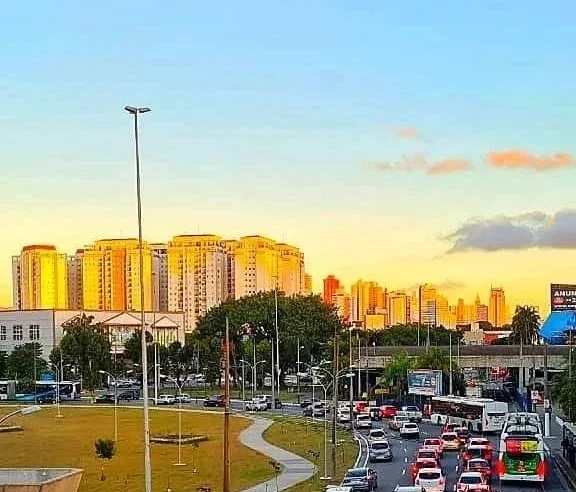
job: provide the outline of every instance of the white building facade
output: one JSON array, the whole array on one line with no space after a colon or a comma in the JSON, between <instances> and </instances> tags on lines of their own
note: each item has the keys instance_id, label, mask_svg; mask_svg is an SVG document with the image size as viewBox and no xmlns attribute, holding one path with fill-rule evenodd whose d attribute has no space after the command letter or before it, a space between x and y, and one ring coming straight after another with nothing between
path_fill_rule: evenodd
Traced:
<instances>
[{"instance_id":1,"label":"white building facade","mask_svg":"<svg viewBox=\"0 0 576 492\"><path fill-rule=\"evenodd\" d=\"M140 312L112 311L89 311L44 309L23 311L15 310L0 311L0 351L10 353L15 347L29 343L39 343L42 347L42 357L47 359L54 348L58 346L65 332L65 327L67 323L83 315L93 317L93 322L102 326L107 332L111 345L111 352L116 354L124 352L124 344L127 339L140 328ZM183 313L154 312L145 312L146 329L159 344L167 346L176 340L184 344L184 318Z\"/></svg>"}]
</instances>

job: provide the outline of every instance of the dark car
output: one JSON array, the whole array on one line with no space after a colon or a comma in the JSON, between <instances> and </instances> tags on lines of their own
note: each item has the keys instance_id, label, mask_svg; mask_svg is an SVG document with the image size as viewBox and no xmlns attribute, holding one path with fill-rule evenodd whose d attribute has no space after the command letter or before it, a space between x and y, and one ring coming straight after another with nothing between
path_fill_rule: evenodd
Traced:
<instances>
[{"instance_id":1,"label":"dark car","mask_svg":"<svg viewBox=\"0 0 576 492\"><path fill-rule=\"evenodd\" d=\"M56 403L56 397L55 393L47 393L36 396L36 403L43 404L51 404Z\"/></svg>"},{"instance_id":2,"label":"dark car","mask_svg":"<svg viewBox=\"0 0 576 492\"><path fill-rule=\"evenodd\" d=\"M352 468L347 471L342 482L341 486L346 487L351 487L354 492L370 492L378 488L378 477L376 471L370 468Z\"/></svg>"},{"instance_id":3,"label":"dark car","mask_svg":"<svg viewBox=\"0 0 576 492\"><path fill-rule=\"evenodd\" d=\"M275 398L275 407L273 408L279 409L283 408L282 407L282 403L280 399L279 398ZM271 409L272 407L272 399L270 395L266 395L266 400L268 408L269 409Z\"/></svg>"},{"instance_id":4,"label":"dark car","mask_svg":"<svg viewBox=\"0 0 576 492\"><path fill-rule=\"evenodd\" d=\"M204 401L203 406L206 407L223 407L225 406L224 397L223 395L212 395L214 396L207 397Z\"/></svg>"},{"instance_id":5,"label":"dark car","mask_svg":"<svg viewBox=\"0 0 576 492\"><path fill-rule=\"evenodd\" d=\"M103 394L95 398L95 403L105 403L114 404L115 400L115 396L113 393Z\"/></svg>"},{"instance_id":6,"label":"dark car","mask_svg":"<svg viewBox=\"0 0 576 492\"><path fill-rule=\"evenodd\" d=\"M313 404L314 402L318 402L319 401L317 398L305 397L300 401L300 407L303 409L307 408Z\"/></svg>"}]
</instances>

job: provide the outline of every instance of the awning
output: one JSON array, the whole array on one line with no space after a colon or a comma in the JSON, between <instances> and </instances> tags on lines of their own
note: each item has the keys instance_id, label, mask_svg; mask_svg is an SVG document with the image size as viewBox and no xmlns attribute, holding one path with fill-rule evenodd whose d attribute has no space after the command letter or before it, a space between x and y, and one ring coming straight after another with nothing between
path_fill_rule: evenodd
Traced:
<instances>
[{"instance_id":1,"label":"awning","mask_svg":"<svg viewBox=\"0 0 576 492\"><path fill-rule=\"evenodd\" d=\"M567 339L566 331L571 329L576 331L576 326L574 326L574 322L576 314L576 310L567 310L563 311L553 311L542 325L538 334L549 343L556 344L565 344Z\"/></svg>"}]
</instances>

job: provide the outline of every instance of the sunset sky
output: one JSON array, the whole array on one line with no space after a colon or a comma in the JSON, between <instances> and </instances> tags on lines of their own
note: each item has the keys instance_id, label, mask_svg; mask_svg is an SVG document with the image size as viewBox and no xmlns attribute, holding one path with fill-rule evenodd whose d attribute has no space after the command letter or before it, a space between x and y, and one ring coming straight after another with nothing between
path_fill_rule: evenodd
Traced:
<instances>
[{"instance_id":1,"label":"sunset sky","mask_svg":"<svg viewBox=\"0 0 576 492\"><path fill-rule=\"evenodd\" d=\"M89 3L57 0L33 4L10 2L3 6L0 46L3 74L0 80L2 197L0 201L3 237L0 248L0 306L11 305L11 256L28 243L49 243L69 252L98 238L137 235L131 121L121 108L128 103L153 108L141 121L145 238L159 242L181 233L213 233L228 237L260 233L301 247L318 291L323 277L332 272L347 284L360 278L378 281L392 290L425 281L444 285L450 298L480 294L485 302L490 284L503 285L511 302L534 303L546 308L549 282L575 282L576 212L575 176L576 92L576 1L496 1L468 2L444 0L437 2L232 1L210 2L130 0Z\"/></svg>"}]
</instances>

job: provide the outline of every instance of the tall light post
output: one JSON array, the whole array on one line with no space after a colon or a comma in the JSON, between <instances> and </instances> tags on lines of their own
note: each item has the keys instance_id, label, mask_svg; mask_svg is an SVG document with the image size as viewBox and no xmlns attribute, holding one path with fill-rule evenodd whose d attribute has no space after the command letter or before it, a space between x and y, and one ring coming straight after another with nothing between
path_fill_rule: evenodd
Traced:
<instances>
[{"instance_id":1,"label":"tall light post","mask_svg":"<svg viewBox=\"0 0 576 492\"><path fill-rule=\"evenodd\" d=\"M125 106L124 110L134 117L135 164L136 168L137 217L138 225L139 257L140 308L141 322L141 348L143 388L143 420L144 448L144 470L145 492L152 492L151 460L150 457L150 431L149 412L148 389L148 370L145 317L144 263L143 244L142 217L141 180L139 143L138 120L139 115L150 112L150 108L142 107Z\"/></svg>"},{"instance_id":2,"label":"tall light post","mask_svg":"<svg viewBox=\"0 0 576 492\"><path fill-rule=\"evenodd\" d=\"M449 370L450 374L449 385L449 394L453 396L453 375L452 354L452 334L450 331L449 336Z\"/></svg>"},{"instance_id":3,"label":"tall light post","mask_svg":"<svg viewBox=\"0 0 576 492\"><path fill-rule=\"evenodd\" d=\"M60 372L61 367L60 369L57 364L51 363L50 364L54 369L56 373L56 396L57 414L57 418L63 418L63 416L61 412L60 401L60 383L61 379L60 377L61 373Z\"/></svg>"},{"instance_id":4,"label":"tall light post","mask_svg":"<svg viewBox=\"0 0 576 492\"><path fill-rule=\"evenodd\" d=\"M114 442L117 443L118 441L118 421L117 416L118 394L118 386L117 377L111 373L107 371L103 370L99 370L98 372L103 375L107 375L114 383L114 389L115 387L114 394Z\"/></svg>"},{"instance_id":5,"label":"tall light post","mask_svg":"<svg viewBox=\"0 0 576 492\"><path fill-rule=\"evenodd\" d=\"M182 444L182 390L186 380L181 381L177 378L176 386L177 384L179 398L178 399L178 461L174 466L185 466L186 464L182 462L181 446Z\"/></svg>"}]
</instances>

